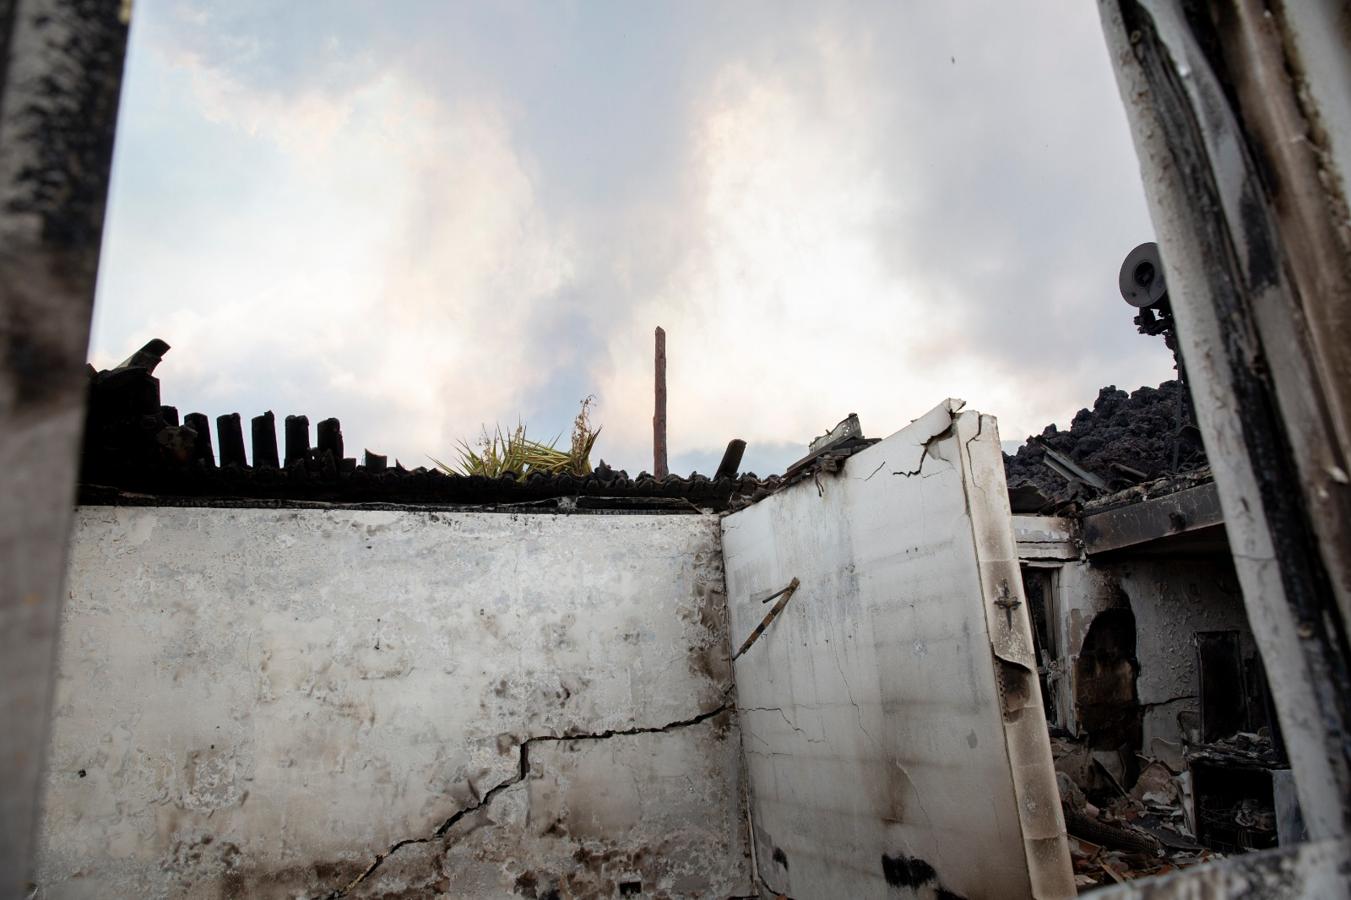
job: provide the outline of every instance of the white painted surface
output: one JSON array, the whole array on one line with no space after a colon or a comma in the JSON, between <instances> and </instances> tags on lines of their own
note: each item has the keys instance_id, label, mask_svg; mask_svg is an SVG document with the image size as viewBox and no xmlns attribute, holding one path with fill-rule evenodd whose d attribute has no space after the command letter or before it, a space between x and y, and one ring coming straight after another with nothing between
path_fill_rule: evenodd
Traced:
<instances>
[{"instance_id":1,"label":"white painted surface","mask_svg":"<svg viewBox=\"0 0 1351 900\"><path fill-rule=\"evenodd\" d=\"M723 541L733 642L737 645L765 614L760 600L798 576L802 585L773 626L735 663L739 711L750 786L757 861L766 886L798 898L897 896L887 880L919 882L920 897L941 887L966 897L1071 896L1075 893L1033 662L1025 605L999 607L996 600L1023 601L996 427L991 418L956 411L951 400L889 438L848 459L840 474L805 480L723 520Z\"/></svg>"},{"instance_id":2,"label":"white painted surface","mask_svg":"<svg viewBox=\"0 0 1351 900\"><path fill-rule=\"evenodd\" d=\"M1052 614L1059 649L1058 682L1063 687L1054 698L1061 726L1078 732L1073 693L1074 668L1094 616L1115 606L1129 606L1136 622L1136 654L1140 667L1135 689L1142 708L1142 748L1147 755L1177 759L1183 738L1199 742L1199 676L1195 634L1207 631L1238 631L1244 658L1256 657L1257 651L1234 568L1226 556L1206 557L1143 557L1107 563L1074 562L1059 569Z\"/></svg>"},{"instance_id":3,"label":"white painted surface","mask_svg":"<svg viewBox=\"0 0 1351 900\"><path fill-rule=\"evenodd\" d=\"M575 516L304 510L82 508L77 516L55 710L40 878L43 897L320 897L350 881L399 840L427 837L453 814L519 774L520 744L526 738L651 728L689 719L724 705L729 672L717 521L703 516ZM654 734L532 743L528 774L434 842L404 846L353 895L378 887L388 896L505 896L522 884L613 892L621 880L674 896L741 895L749 891L735 723L728 715Z\"/></svg>"}]
</instances>

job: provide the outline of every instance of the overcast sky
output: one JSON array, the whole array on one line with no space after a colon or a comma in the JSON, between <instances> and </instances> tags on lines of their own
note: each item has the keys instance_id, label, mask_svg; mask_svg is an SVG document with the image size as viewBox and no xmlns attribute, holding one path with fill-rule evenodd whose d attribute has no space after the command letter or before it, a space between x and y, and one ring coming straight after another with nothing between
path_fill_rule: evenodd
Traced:
<instances>
[{"instance_id":1,"label":"overcast sky","mask_svg":"<svg viewBox=\"0 0 1351 900\"><path fill-rule=\"evenodd\" d=\"M104 368L156 335L174 347L159 370L165 401L185 412L339 416L351 456L366 446L420 466L491 423L524 421L538 438L565 432L582 396L595 394L603 432L595 455L633 472L651 467L652 327L668 331L671 470L711 472L730 437L749 441L745 467L767 475L801 455L805 442L854 411L870 436L886 436L949 395L997 416L1006 442L1068 419L1108 383L1131 389L1172 375L1163 342L1137 335L1115 282L1124 254L1151 235L1133 153L1093 3L811 3L325 2L136 0L90 356Z\"/></svg>"}]
</instances>

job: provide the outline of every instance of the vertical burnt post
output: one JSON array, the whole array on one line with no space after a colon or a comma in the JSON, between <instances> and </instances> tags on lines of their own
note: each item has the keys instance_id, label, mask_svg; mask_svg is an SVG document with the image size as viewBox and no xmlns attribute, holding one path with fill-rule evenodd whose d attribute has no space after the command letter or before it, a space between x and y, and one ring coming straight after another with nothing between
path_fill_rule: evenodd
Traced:
<instances>
[{"instance_id":1,"label":"vertical burnt post","mask_svg":"<svg viewBox=\"0 0 1351 900\"><path fill-rule=\"evenodd\" d=\"M246 466L245 448L243 436L241 418L238 413L217 416L217 429L221 466L236 465L242 467Z\"/></svg>"},{"instance_id":2,"label":"vertical burnt post","mask_svg":"<svg viewBox=\"0 0 1351 900\"><path fill-rule=\"evenodd\" d=\"M205 415L199 412L195 412L185 415L184 424L196 432L196 436L193 454L193 459L202 461L207 467L214 467L215 463L209 420Z\"/></svg>"},{"instance_id":3,"label":"vertical burnt post","mask_svg":"<svg viewBox=\"0 0 1351 900\"><path fill-rule=\"evenodd\" d=\"M72 0L10 0L0 4L0 236L0 307L4 316L4 348L0 355L0 585L0 736L0 896L26 895L32 863L71 525L88 379L84 371L128 27L123 16L130 6L119 2L83 3Z\"/></svg>"},{"instance_id":4,"label":"vertical burnt post","mask_svg":"<svg viewBox=\"0 0 1351 900\"><path fill-rule=\"evenodd\" d=\"M303 462L309 454L310 446L308 417L303 415L288 415L285 420L285 462L287 466L299 461Z\"/></svg>"},{"instance_id":5,"label":"vertical burnt post","mask_svg":"<svg viewBox=\"0 0 1351 900\"><path fill-rule=\"evenodd\" d=\"M253 464L255 468L279 468L278 448L275 424L275 416L271 410L251 419L251 433L253 453Z\"/></svg>"},{"instance_id":6,"label":"vertical burnt post","mask_svg":"<svg viewBox=\"0 0 1351 900\"><path fill-rule=\"evenodd\" d=\"M1346 461L1351 458L1351 366L1345 349L1351 336L1351 259L1343 243L1351 165L1325 142L1351 119L1345 97L1345 40L1337 47L1329 35L1345 35L1343 4L1200 4L1225 10L1222 15L1193 15L1193 4L1105 1L1098 5L1156 231L1198 427L1209 454L1244 602L1270 683L1310 840L1341 841L1351 834L1351 553L1351 496ZM1338 60L1324 68L1305 65L1309 58Z\"/></svg>"},{"instance_id":7,"label":"vertical burnt post","mask_svg":"<svg viewBox=\"0 0 1351 900\"><path fill-rule=\"evenodd\" d=\"M319 422L316 427L317 435L317 448L321 454L326 452L331 453L335 465L340 465L343 458L343 439L339 419L331 418Z\"/></svg>"},{"instance_id":8,"label":"vertical burnt post","mask_svg":"<svg viewBox=\"0 0 1351 900\"><path fill-rule=\"evenodd\" d=\"M653 420L654 442L654 463L653 474L657 479L665 478L668 473L667 442L667 399L666 376L666 346L664 329L659 326L655 329L655 408Z\"/></svg>"},{"instance_id":9,"label":"vertical burnt post","mask_svg":"<svg viewBox=\"0 0 1351 900\"><path fill-rule=\"evenodd\" d=\"M742 459L746 446L746 441L739 439L732 439L728 444L723 457L714 475L715 480L726 478L735 478L739 472Z\"/></svg>"}]
</instances>

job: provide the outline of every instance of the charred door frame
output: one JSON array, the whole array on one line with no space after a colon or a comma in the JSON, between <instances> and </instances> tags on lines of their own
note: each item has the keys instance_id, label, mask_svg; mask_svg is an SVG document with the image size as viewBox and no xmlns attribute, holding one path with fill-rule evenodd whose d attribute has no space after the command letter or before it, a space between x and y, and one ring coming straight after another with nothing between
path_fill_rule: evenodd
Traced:
<instances>
[{"instance_id":1,"label":"charred door frame","mask_svg":"<svg viewBox=\"0 0 1351 900\"><path fill-rule=\"evenodd\" d=\"M1339 339L1351 317L1351 261L1346 242L1344 176L1331 146L1298 156L1282 144L1326 140L1319 115L1345 127L1351 111L1316 98L1342 98L1311 83L1316 67L1301 66L1301 40L1291 25L1291 10L1246 1L1184 4L1177 0L1102 0L1100 6L1106 39L1130 125L1163 258L1201 430L1213 468L1247 611L1275 694L1311 838L1344 838L1351 829L1351 678L1348 674L1347 610L1351 584L1351 493L1348 489L1344 416L1351 387L1340 378ZM1294 16L1336 16L1335 4L1312 2ZM1311 232L1321 239L1322 254L1306 252Z\"/></svg>"},{"instance_id":2,"label":"charred door frame","mask_svg":"<svg viewBox=\"0 0 1351 900\"><path fill-rule=\"evenodd\" d=\"M0 898L28 896L50 712L55 659L87 383L84 371L131 4L124 0L0 0L0 721Z\"/></svg>"}]
</instances>

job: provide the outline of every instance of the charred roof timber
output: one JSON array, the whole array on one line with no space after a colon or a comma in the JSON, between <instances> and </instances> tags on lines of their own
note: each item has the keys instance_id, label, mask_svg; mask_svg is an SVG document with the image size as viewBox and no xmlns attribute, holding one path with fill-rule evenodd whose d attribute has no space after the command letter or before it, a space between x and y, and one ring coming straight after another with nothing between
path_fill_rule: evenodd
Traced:
<instances>
[{"instance_id":1,"label":"charred roof timber","mask_svg":"<svg viewBox=\"0 0 1351 900\"><path fill-rule=\"evenodd\" d=\"M824 468L830 470L836 468L839 461L878 441L864 437L857 414L851 413L834 427L811 441L806 455L789 466L785 472L785 479L789 480L811 468Z\"/></svg>"},{"instance_id":2,"label":"charred roof timber","mask_svg":"<svg viewBox=\"0 0 1351 900\"><path fill-rule=\"evenodd\" d=\"M1224 544L1223 518L1216 487L1212 482L1152 498L1134 497L1116 507L1099 511L1087 511L1083 517L1081 530L1085 551L1090 556L1128 548L1146 549L1163 539L1189 535L1188 547L1194 546L1198 540L1210 538L1223 550Z\"/></svg>"},{"instance_id":3,"label":"charred roof timber","mask_svg":"<svg viewBox=\"0 0 1351 900\"><path fill-rule=\"evenodd\" d=\"M225 503L251 505L329 504L499 508L574 511L687 512L728 509L734 499L761 496L777 487L782 479L738 473L746 442L731 440L713 479L697 474L656 478L644 472L633 478L602 463L589 475L459 476L422 468L389 467L387 456L365 449L361 461L344 456L344 438L338 418L319 420L312 445L308 416L288 414L284 421L284 460L279 460L275 413L269 411L250 419L251 457L246 454L242 418L238 413L220 415L216 423L220 465L216 463L208 417L200 412L188 413L181 421L175 407L161 405L159 380L151 374L170 347L155 339L113 370L89 371L90 389L81 478L81 502L100 504Z\"/></svg>"}]
</instances>

